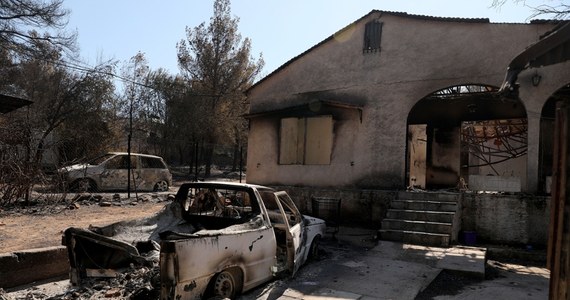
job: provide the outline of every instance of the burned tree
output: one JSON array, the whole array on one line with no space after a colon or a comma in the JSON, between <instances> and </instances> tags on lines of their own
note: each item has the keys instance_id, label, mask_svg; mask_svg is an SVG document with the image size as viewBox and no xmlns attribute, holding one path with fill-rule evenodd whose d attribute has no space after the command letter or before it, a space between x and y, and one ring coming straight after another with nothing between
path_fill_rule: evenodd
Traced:
<instances>
[{"instance_id":1,"label":"burned tree","mask_svg":"<svg viewBox=\"0 0 570 300\"><path fill-rule=\"evenodd\" d=\"M532 19L538 17L543 17L545 16L556 19L561 20L567 19L570 14L570 5L563 3L561 0L560 3L556 5L547 4L547 3L534 7L532 7L533 13L527 19ZM510 0L493 0L492 7L499 8ZM527 5L524 0L512 0L516 4Z\"/></svg>"},{"instance_id":2,"label":"burned tree","mask_svg":"<svg viewBox=\"0 0 570 300\"><path fill-rule=\"evenodd\" d=\"M203 23L196 27L186 29L186 39L178 42L178 62L181 71L188 83L199 96L194 103L194 107L203 111L202 117L208 120L196 135L205 144L206 176L209 172L213 150L212 144L240 145L244 143L246 126L245 121L241 116L247 111L247 104L243 93L252 85L255 78L261 70L264 64L261 56L256 60L250 56L251 43L248 38L242 41L241 35L237 32L238 18L230 16L230 0L217 0L214 4L214 15L210 20L209 26Z\"/></svg>"}]
</instances>

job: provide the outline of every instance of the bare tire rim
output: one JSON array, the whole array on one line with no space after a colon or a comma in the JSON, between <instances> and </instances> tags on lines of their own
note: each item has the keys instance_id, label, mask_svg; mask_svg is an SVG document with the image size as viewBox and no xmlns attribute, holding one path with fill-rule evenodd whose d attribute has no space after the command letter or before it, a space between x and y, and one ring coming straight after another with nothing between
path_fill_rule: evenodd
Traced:
<instances>
[{"instance_id":1,"label":"bare tire rim","mask_svg":"<svg viewBox=\"0 0 570 300\"><path fill-rule=\"evenodd\" d=\"M155 191L163 192L168 190L168 183L165 181L159 181L155 186Z\"/></svg>"},{"instance_id":2,"label":"bare tire rim","mask_svg":"<svg viewBox=\"0 0 570 300\"><path fill-rule=\"evenodd\" d=\"M226 298L232 298L235 293L235 281L231 273L224 271L217 276L215 281L214 288L214 294L221 297Z\"/></svg>"},{"instance_id":3,"label":"bare tire rim","mask_svg":"<svg viewBox=\"0 0 570 300\"><path fill-rule=\"evenodd\" d=\"M83 179L79 181L78 186L78 191L81 192L86 192L91 191L93 187L89 179Z\"/></svg>"}]
</instances>

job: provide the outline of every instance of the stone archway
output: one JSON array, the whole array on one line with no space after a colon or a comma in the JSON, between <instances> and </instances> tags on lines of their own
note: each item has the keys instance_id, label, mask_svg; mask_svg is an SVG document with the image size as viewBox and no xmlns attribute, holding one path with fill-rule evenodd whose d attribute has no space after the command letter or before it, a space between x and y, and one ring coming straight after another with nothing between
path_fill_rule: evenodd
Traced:
<instances>
[{"instance_id":1,"label":"stone archway","mask_svg":"<svg viewBox=\"0 0 570 300\"><path fill-rule=\"evenodd\" d=\"M538 172L538 193L550 194L550 186L552 178L553 166L553 158L555 117L556 103L560 101L570 102L570 84L568 84L558 90L550 96L543 106L540 118L539 153Z\"/></svg>"},{"instance_id":2,"label":"stone archway","mask_svg":"<svg viewBox=\"0 0 570 300\"><path fill-rule=\"evenodd\" d=\"M482 176L493 175L493 180L506 180L507 177L517 182L511 191L520 191L526 180L526 132L527 132L525 107L520 100L503 99L498 96L497 87L479 84L463 84L449 87L433 92L416 103L408 115L408 131L406 165L406 185L427 189L455 188L470 181L481 180L487 185L491 180ZM507 185L512 183L499 183Z\"/></svg>"}]
</instances>

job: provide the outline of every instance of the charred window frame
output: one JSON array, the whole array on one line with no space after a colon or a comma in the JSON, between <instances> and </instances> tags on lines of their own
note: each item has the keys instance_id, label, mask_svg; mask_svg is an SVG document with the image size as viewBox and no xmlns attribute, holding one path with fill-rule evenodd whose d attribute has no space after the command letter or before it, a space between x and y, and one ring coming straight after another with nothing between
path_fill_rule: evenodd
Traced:
<instances>
[{"instance_id":1,"label":"charred window frame","mask_svg":"<svg viewBox=\"0 0 570 300\"><path fill-rule=\"evenodd\" d=\"M284 165L329 165L331 161L333 138L333 119L331 115L301 118L294 117L281 119L280 130L279 164Z\"/></svg>"},{"instance_id":2,"label":"charred window frame","mask_svg":"<svg viewBox=\"0 0 570 300\"><path fill-rule=\"evenodd\" d=\"M364 42L363 53L371 53L380 52L381 48L381 43L382 27L383 23L376 20L366 23L365 27L364 38Z\"/></svg>"},{"instance_id":3,"label":"charred window frame","mask_svg":"<svg viewBox=\"0 0 570 300\"><path fill-rule=\"evenodd\" d=\"M166 169L166 167L164 163L161 159L157 158L141 156L141 166L142 168L161 169Z\"/></svg>"},{"instance_id":4,"label":"charred window frame","mask_svg":"<svg viewBox=\"0 0 570 300\"><path fill-rule=\"evenodd\" d=\"M120 170L124 169L124 170L128 169L128 156L126 155L118 155L107 161L106 165L106 169L118 169ZM131 156L131 169L137 169L137 160L136 156Z\"/></svg>"},{"instance_id":5,"label":"charred window frame","mask_svg":"<svg viewBox=\"0 0 570 300\"><path fill-rule=\"evenodd\" d=\"M229 218L245 221L260 213L261 211L254 192L250 189L246 189L231 187L202 185L196 186L182 185L179 190L176 196L176 201L181 205L185 218L189 218L192 216L203 216L215 218ZM233 208L239 212L239 215L227 215L228 210L225 208ZM215 207L224 209L218 211L222 213L218 215L211 214Z\"/></svg>"}]
</instances>

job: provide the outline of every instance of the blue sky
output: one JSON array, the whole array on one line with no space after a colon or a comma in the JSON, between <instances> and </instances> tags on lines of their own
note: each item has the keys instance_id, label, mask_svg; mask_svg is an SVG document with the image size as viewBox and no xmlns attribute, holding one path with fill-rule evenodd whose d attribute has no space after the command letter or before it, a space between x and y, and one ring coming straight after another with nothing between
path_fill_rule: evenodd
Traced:
<instances>
[{"instance_id":1,"label":"blue sky","mask_svg":"<svg viewBox=\"0 0 570 300\"><path fill-rule=\"evenodd\" d=\"M286 62L351 23L375 9L380 10L405 12L413 14L447 17L478 18L489 18L491 22L525 23L533 11L530 7L545 3L552 4L559 2L554 0L526 0L526 5L510 0L500 9L491 8L492 0L354 0L339 1L335 0L233 0L231 4L232 14L240 19L238 30L242 36L250 38L252 42L252 56L257 57L262 52L266 65L261 75L267 75ZM187 26L192 28L203 22L208 23L213 13L213 0L96 0L64 0L64 6L71 11L68 28L78 32L78 41L82 58L88 65L94 65L101 60L115 59L121 62L127 61L139 51L144 53L152 69L165 68L173 74L178 73L176 58L176 43L185 38L185 30Z\"/></svg>"}]
</instances>

